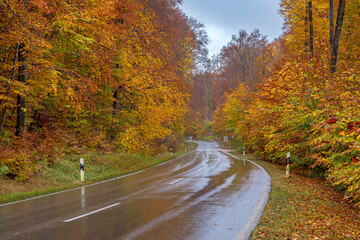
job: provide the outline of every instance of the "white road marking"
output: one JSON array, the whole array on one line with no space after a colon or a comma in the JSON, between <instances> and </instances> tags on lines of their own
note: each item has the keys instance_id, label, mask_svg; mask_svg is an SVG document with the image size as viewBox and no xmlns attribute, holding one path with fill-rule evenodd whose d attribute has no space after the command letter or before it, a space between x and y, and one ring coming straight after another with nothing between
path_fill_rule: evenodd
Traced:
<instances>
[{"instance_id":1,"label":"white road marking","mask_svg":"<svg viewBox=\"0 0 360 240\"><path fill-rule=\"evenodd\" d=\"M179 179L174 181L169 184L174 184L184 179L182 178Z\"/></svg>"},{"instance_id":2,"label":"white road marking","mask_svg":"<svg viewBox=\"0 0 360 240\"><path fill-rule=\"evenodd\" d=\"M116 206L120 204L121 203L116 203L111 205L110 205L106 207L93 211L79 216L77 217L72 218L67 220L64 220L64 222L69 222L85 217L96 213L110 208Z\"/></svg>"},{"instance_id":3,"label":"white road marking","mask_svg":"<svg viewBox=\"0 0 360 240\"><path fill-rule=\"evenodd\" d=\"M90 184L79 187L77 187L70 189L57 192L53 193L46 194L41 196L34 197L22 200L12 202L3 204L0 204L0 207L10 205L16 204L22 202L30 201L32 200L46 197L60 194L80 189L84 187L89 187L101 184L108 182L114 181L120 179L125 178L132 175L138 174L147 170L148 169L144 169L136 172L131 173L120 176L106 180ZM173 160L177 159L190 154L196 151L194 150L190 152L189 152L172 159L171 164ZM155 168L160 166L168 164L168 161L166 161L162 163L154 166L150 168Z\"/></svg>"},{"instance_id":4,"label":"white road marking","mask_svg":"<svg viewBox=\"0 0 360 240\"><path fill-rule=\"evenodd\" d=\"M202 168L198 169L198 171L200 171L204 168L200 167Z\"/></svg>"}]
</instances>

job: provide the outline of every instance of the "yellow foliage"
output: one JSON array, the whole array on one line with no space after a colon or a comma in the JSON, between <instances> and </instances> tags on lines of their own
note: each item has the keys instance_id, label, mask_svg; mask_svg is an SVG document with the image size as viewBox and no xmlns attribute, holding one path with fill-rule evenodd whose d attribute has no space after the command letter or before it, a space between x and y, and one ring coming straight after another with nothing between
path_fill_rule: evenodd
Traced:
<instances>
[{"instance_id":1,"label":"yellow foliage","mask_svg":"<svg viewBox=\"0 0 360 240\"><path fill-rule=\"evenodd\" d=\"M359 105L360 95L360 60L359 56L360 42L359 36L360 30L360 1L347 1L346 9L340 44L339 57L336 73L331 74L329 65L331 47L329 43L329 9L328 0L312 1L313 6L314 52L310 54L309 43L310 39L309 30L309 22L305 22L307 1L298 1L282 0L280 13L284 16L286 32L278 41L269 46L272 56L283 56L274 60L274 67L269 69L270 73L256 92L247 92L240 87L227 96L225 103L216 110L214 121L214 128L219 134L229 131L236 133L238 138L242 139L246 145L256 151L267 159L285 164L284 152L290 151L296 165L302 165L307 167L328 169L328 178L334 185L341 185L346 188L347 197L356 201L360 200L359 184L358 157L360 153L359 141L360 111ZM335 1L335 12L339 3Z\"/></svg>"}]
</instances>

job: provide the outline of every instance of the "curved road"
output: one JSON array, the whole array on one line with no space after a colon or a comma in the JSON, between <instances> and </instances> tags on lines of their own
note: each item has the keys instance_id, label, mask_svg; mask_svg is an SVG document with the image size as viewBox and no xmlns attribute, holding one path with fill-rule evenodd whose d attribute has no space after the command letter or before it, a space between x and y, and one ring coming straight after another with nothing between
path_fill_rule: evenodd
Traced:
<instances>
[{"instance_id":1,"label":"curved road","mask_svg":"<svg viewBox=\"0 0 360 240\"><path fill-rule=\"evenodd\" d=\"M0 229L1 239L80 239L187 239L204 239L208 240L235 239L246 239L262 210L267 199L270 181L268 175L263 169L252 162L234 158L219 149L218 144L210 142L198 142L197 150L147 170L116 179L34 199L0 206Z\"/></svg>"}]
</instances>

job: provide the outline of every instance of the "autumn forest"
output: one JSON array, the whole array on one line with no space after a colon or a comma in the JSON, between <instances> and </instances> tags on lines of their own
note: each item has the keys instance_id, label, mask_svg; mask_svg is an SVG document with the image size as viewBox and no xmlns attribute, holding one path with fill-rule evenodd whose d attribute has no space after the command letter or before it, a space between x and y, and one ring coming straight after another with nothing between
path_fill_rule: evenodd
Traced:
<instances>
[{"instance_id":1,"label":"autumn forest","mask_svg":"<svg viewBox=\"0 0 360 240\"><path fill-rule=\"evenodd\" d=\"M217 56L208 57L208 38L203 24L194 18L186 16L180 8L182 0L2 0L0 7L0 176L25 182L38 172L37 163L45 159L50 165L67 155L90 151L106 153L123 152L151 155L181 147L187 136L198 138L214 134L218 139L229 136L235 147L245 147L268 161L284 165L286 152L291 152L293 168L307 169L316 177L324 178L345 193L345 199L360 207L360 37L360 0L321 0L317 1L281 0L279 12L284 19L283 34L271 42L257 28L251 32L240 29Z\"/></svg>"}]
</instances>

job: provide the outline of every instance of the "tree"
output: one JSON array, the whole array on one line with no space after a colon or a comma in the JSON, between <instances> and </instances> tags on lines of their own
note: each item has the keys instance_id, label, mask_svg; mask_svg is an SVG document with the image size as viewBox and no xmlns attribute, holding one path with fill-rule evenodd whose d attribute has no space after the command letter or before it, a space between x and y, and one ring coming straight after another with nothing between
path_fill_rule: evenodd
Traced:
<instances>
[{"instance_id":1,"label":"tree","mask_svg":"<svg viewBox=\"0 0 360 240\"><path fill-rule=\"evenodd\" d=\"M313 18L312 14L313 10L312 1L309 1L308 4L308 11L309 27L309 46L310 54L313 55L314 50L313 41L313 37L314 39L313 34L314 36L313 29Z\"/></svg>"},{"instance_id":2,"label":"tree","mask_svg":"<svg viewBox=\"0 0 360 240\"><path fill-rule=\"evenodd\" d=\"M337 18L336 22L335 31L333 38L333 43L332 41L331 46L332 52L331 50L331 55L330 72L333 73L336 71L337 62L338 58L339 47L341 34L344 16L345 12L346 0L340 0L339 3Z\"/></svg>"},{"instance_id":3,"label":"tree","mask_svg":"<svg viewBox=\"0 0 360 240\"><path fill-rule=\"evenodd\" d=\"M360 29L360 1L338 1L339 6L335 30L333 35L332 4L326 0L310 1L296 0L298 1L281 0L281 13L284 17L285 23L285 31L282 37L274 43L268 44L265 59L271 59L267 74L262 79L257 91L249 92L239 88L230 92L216 110L214 121L214 130L221 134L227 131L235 132L238 138L248 147L264 157L280 164L284 164L284 153L290 150L294 160L293 167L299 166L323 173L323 177L333 184L342 186L348 199L360 206L359 178L359 158L360 150L358 144L360 128L360 120L359 101L360 63L358 54L360 47L359 35ZM234 64L236 59L229 59L229 65ZM251 99L250 104L243 100L247 97ZM246 94L243 98L237 97Z\"/></svg>"},{"instance_id":4,"label":"tree","mask_svg":"<svg viewBox=\"0 0 360 240\"><path fill-rule=\"evenodd\" d=\"M150 1L136 0L105 0L63 1L38 0L30 1L17 0L13 1L0 1L0 140L0 167L4 164L9 167L11 173L22 179L27 179L32 174L39 159L54 163L63 152L78 153L86 148L91 150L140 152L151 155L160 149L171 139L179 139L183 134L185 125L184 118L189 101L189 91L194 68L196 41L197 34L192 29L187 18L179 9L180 0L169 1L165 0ZM13 137L14 133L24 138ZM27 127L27 134L23 135Z\"/></svg>"},{"instance_id":5,"label":"tree","mask_svg":"<svg viewBox=\"0 0 360 240\"><path fill-rule=\"evenodd\" d=\"M330 45L331 47L333 42L334 28L334 13L333 0L329 0L329 22L330 26L329 31L330 32L329 35Z\"/></svg>"},{"instance_id":6,"label":"tree","mask_svg":"<svg viewBox=\"0 0 360 240\"><path fill-rule=\"evenodd\" d=\"M25 134L26 122L26 97L22 95L19 94L17 97L17 114L16 131L15 135L18 136L23 135ZM26 62L27 60L25 47L25 43L20 43L19 46L19 54L18 52L19 60L19 64L20 64L19 68L18 81L24 84L26 84L27 80L27 69Z\"/></svg>"},{"instance_id":7,"label":"tree","mask_svg":"<svg viewBox=\"0 0 360 240\"><path fill-rule=\"evenodd\" d=\"M259 84L266 71L266 65L264 61L266 52L265 50L268 43L265 36L260 33L258 29L249 34L244 30L240 30L238 34L233 36L231 41L222 49L220 54L215 59L213 64L214 68L214 74L216 74L213 91L212 95L213 95L214 106L224 101L223 97L226 93L228 94L235 89L236 89L239 84L244 83L248 85L251 89L255 90L257 85Z\"/></svg>"}]
</instances>

